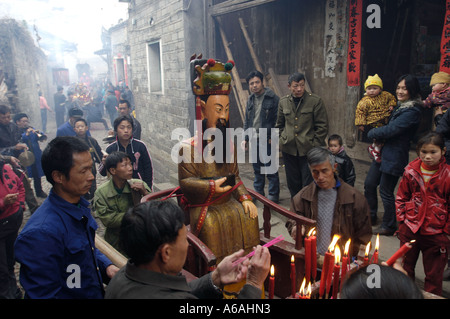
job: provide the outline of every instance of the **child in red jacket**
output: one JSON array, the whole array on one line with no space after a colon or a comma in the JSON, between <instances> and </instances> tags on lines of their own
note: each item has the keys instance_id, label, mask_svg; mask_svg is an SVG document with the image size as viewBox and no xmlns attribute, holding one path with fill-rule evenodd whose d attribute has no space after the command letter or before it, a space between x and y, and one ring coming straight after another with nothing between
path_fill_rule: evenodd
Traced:
<instances>
[{"instance_id":1,"label":"child in red jacket","mask_svg":"<svg viewBox=\"0 0 450 319\"><path fill-rule=\"evenodd\" d=\"M445 152L444 138L438 133L432 132L420 139L417 145L418 158L410 163L406 168L399 186L396 199L396 209L397 219L400 224L398 236L401 245L412 240L416 240L411 250L405 255L403 267L410 277L414 278L414 270L420 251L422 251L425 276L425 291L440 295L442 291L443 272L447 262L450 243L450 199L450 166L446 164L444 156Z\"/></svg>"}]
</instances>

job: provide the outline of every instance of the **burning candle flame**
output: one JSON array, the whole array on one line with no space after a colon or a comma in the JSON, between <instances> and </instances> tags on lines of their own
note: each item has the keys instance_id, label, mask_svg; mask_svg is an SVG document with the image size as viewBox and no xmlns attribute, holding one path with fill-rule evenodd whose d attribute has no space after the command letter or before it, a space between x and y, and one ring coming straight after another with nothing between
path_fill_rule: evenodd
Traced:
<instances>
[{"instance_id":1,"label":"burning candle flame","mask_svg":"<svg viewBox=\"0 0 450 319\"><path fill-rule=\"evenodd\" d=\"M369 246L371 246L371 242L369 242L366 247L365 253L365 257L369 257L368 256L370 252L371 247Z\"/></svg>"},{"instance_id":2,"label":"burning candle flame","mask_svg":"<svg viewBox=\"0 0 450 319\"><path fill-rule=\"evenodd\" d=\"M274 277L275 271L274 269L274 265L271 265L270 272L270 276L273 277Z\"/></svg>"},{"instance_id":3,"label":"burning candle flame","mask_svg":"<svg viewBox=\"0 0 450 319\"><path fill-rule=\"evenodd\" d=\"M332 252L334 249L338 240L339 240L340 236L339 235L335 235L334 234L333 239L328 249L329 252Z\"/></svg>"},{"instance_id":4,"label":"burning candle flame","mask_svg":"<svg viewBox=\"0 0 450 319\"><path fill-rule=\"evenodd\" d=\"M306 293L308 297L310 297L312 293L312 287L311 282L309 282L307 291Z\"/></svg>"},{"instance_id":5,"label":"burning candle flame","mask_svg":"<svg viewBox=\"0 0 450 319\"><path fill-rule=\"evenodd\" d=\"M305 277L299 290L299 294L303 296L305 293L306 281L306 277Z\"/></svg>"},{"instance_id":6,"label":"burning candle flame","mask_svg":"<svg viewBox=\"0 0 450 319\"><path fill-rule=\"evenodd\" d=\"M348 256L350 246L351 242L351 239L348 239L348 241L346 243L344 251L344 256Z\"/></svg>"},{"instance_id":7,"label":"burning candle flame","mask_svg":"<svg viewBox=\"0 0 450 319\"><path fill-rule=\"evenodd\" d=\"M375 247L375 251L378 251L379 249L379 234L377 234L376 242Z\"/></svg>"},{"instance_id":8,"label":"burning candle flame","mask_svg":"<svg viewBox=\"0 0 450 319\"><path fill-rule=\"evenodd\" d=\"M307 236L310 237L310 236L314 236L316 232L315 229L315 227L314 227L309 231Z\"/></svg>"},{"instance_id":9,"label":"burning candle flame","mask_svg":"<svg viewBox=\"0 0 450 319\"><path fill-rule=\"evenodd\" d=\"M291 263L294 263L295 261L294 255L292 255L291 258Z\"/></svg>"},{"instance_id":10,"label":"burning candle flame","mask_svg":"<svg viewBox=\"0 0 450 319\"><path fill-rule=\"evenodd\" d=\"M334 253L335 255L335 264L339 264L340 263L341 255L340 249L338 245L337 247L336 245Z\"/></svg>"}]
</instances>

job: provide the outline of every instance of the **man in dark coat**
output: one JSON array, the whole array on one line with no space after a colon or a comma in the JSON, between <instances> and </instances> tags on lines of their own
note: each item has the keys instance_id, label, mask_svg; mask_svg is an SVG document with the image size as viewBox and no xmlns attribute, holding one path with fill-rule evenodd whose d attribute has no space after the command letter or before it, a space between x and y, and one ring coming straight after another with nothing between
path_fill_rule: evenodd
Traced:
<instances>
[{"instance_id":1,"label":"man in dark coat","mask_svg":"<svg viewBox=\"0 0 450 319\"><path fill-rule=\"evenodd\" d=\"M65 103L67 99L63 92L63 87L58 85L57 90L57 91L54 95L55 113L56 123L56 127L57 127L61 126L64 122L64 116L66 112L65 105Z\"/></svg>"},{"instance_id":2,"label":"man in dark coat","mask_svg":"<svg viewBox=\"0 0 450 319\"><path fill-rule=\"evenodd\" d=\"M41 160L42 152L38 143L47 140L47 136L37 131L32 127L30 127L28 115L24 113L19 113L14 116L14 121L18 128L21 135L21 139L24 143L28 145L29 150L33 153L34 157L34 161L31 165L27 166L28 176L33 178L36 196L42 198L46 198L47 194L42 190L41 177L45 175L42 169Z\"/></svg>"},{"instance_id":3,"label":"man in dark coat","mask_svg":"<svg viewBox=\"0 0 450 319\"><path fill-rule=\"evenodd\" d=\"M118 109L117 111L118 105L118 101L115 95L115 94L114 90L108 90L107 93L105 100L105 106L106 110L108 113L110 118L111 126L112 128L114 125L114 121L116 118L118 114Z\"/></svg>"},{"instance_id":4,"label":"man in dark coat","mask_svg":"<svg viewBox=\"0 0 450 319\"><path fill-rule=\"evenodd\" d=\"M254 189L259 193L264 196L265 178L267 177L269 184L267 198L277 203L279 202L280 185L278 171L278 166L275 172L271 173L263 173L271 163L272 140L271 135L276 123L278 110L279 98L270 88L266 88L263 83L264 77L262 73L258 71L253 71L246 78L249 88L252 93L247 102L247 106L245 115L244 128L246 132L250 128L254 128L254 131L245 135L245 140L242 144L243 148L247 148L247 142L251 141L250 145L254 148L253 153L256 149L257 158L252 161L254 172Z\"/></svg>"},{"instance_id":5,"label":"man in dark coat","mask_svg":"<svg viewBox=\"0 0 450 319\"><path fill-rule=\"evenodd\" d=\"M125 253L130 258L126 266L122 268L112 279L107 288L105 298L110 299L197 299L217 299L223 297L221 289L226 285L233 284L246 278L246 283L239 294L238 299L260 299L262 294L261 289L268 274L270 265L270 254L267 248L258 246L254 255L250 261L250 268L248 259L238 266L234 266L232 262L243 256L245 251L241 250L227 257L218 265L216 269L200 278L188 283L186 277L180 274L186 259L188 248L187 229L184 223L185 216L183 210L170 200L167 201L152 201L141 204L126 213L123 218L120 233L120 241Z\"/></svg>"}]
</instances>

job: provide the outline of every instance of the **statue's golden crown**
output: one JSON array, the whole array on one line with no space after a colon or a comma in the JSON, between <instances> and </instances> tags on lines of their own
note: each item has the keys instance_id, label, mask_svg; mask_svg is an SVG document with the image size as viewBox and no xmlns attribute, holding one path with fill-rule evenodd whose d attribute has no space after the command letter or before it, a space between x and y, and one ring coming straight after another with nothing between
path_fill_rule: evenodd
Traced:
<instances>
[{"instance_id":1,"label":"statue's golden crown","mask_svg":"<svg viewBox=\"0 0 450 319\"><path fill-rule=\"evenodd\" d=\"M203 59L201 55L198 56L194 55L191 58L191 63L192 89L194 94L198 96L207 95L228 95L231 91L231 72L234 67L234 63L232 60L225 63L211 59L207 60Z\"/></svg>"}]
</instances>

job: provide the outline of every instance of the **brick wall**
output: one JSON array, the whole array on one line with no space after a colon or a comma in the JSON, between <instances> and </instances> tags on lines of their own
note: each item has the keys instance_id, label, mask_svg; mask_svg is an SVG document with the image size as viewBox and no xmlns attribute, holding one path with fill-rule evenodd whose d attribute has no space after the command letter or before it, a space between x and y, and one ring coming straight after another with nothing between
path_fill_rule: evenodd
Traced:
<instances>
[{"instance_id":1,"label":"brick wall","mask_svg":"<svg viewBox=\"0 0 450 319\"><path fill-rule=\"evenodd\" d=\"M172 131L177 128L188 128L192 130L193 122L194 98L191 92L189 72L189 57L194 53L200 53L203 49L203 44L202 28L191 27L198 23L202 25L202 1L193 1L193 5L187 10L184 6L184 1L167 0L155 1L136 0L134 5L130 6L128 23L128 41L130 48L130 61L132 73L131 85L135 99L137 116L142 125L142 138L149 148L153 160L155 183L177 183L177 165L172 162L170 154L177 141L171 141ZM149 72L155 76L155 60L148 61L149 51L156 49L158 41L161 49L163 87L161 91L153 92L149 84ZM154 44L150 50L149 44Z\"/></svg>"}]
</instances>

